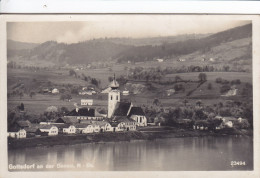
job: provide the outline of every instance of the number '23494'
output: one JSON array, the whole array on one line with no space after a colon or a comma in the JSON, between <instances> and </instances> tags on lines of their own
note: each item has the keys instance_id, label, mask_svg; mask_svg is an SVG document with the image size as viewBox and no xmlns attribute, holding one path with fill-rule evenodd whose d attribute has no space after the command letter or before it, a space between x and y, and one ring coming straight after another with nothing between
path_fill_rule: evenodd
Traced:
<instances>
[{"instance_id":1,"label":"number '23494'","mask_svg":"<svg viewBox=\"0 0 260 178\"><path fill-rule=\"evenodd\" d=\"M244 161L231 161L231 165L232 167L235 166L245 166L246 164L246 162Z\"/></svg>"}]
</instances>

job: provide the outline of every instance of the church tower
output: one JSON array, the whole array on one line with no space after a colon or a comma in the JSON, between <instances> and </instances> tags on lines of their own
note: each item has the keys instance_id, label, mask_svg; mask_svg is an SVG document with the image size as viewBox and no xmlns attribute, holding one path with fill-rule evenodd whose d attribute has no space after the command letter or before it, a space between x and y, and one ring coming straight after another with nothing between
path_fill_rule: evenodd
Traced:
<instances>
[{"instance_id":1,"label":"church tower","mask_svg":"<svg viewBox=\"0 0 260 178\"><path fill-rule=\"evenodd\" d=\"M112 82L111 82L109 86L111 87L111 91L108 94L108 118L111 118L116 106L117 102L120 102L120 92L118 88L119 88L119 85L115 78L115 74L114 73L114 78Z\"/></svg>"}]
</instances>

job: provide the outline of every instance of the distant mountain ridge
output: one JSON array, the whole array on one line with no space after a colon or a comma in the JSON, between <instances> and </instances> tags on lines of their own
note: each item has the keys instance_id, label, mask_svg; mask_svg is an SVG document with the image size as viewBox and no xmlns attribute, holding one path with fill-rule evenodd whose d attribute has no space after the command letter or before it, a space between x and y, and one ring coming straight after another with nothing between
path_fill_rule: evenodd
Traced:
<instances>
[{"instance_id":1,"label":"distant mountain ridge","mask_svg":"<svg viewBox=\"0 0 260 178\"><path fill-rule=\"evenodd\" d=\"M22 50L31 49L37 46L38 45L40 44L36 43L32 43L22 42L11 40L7 40L7 49L10 50Z\"/></svg>"},{"instance_id":2,"label":"distant mountain ridge","mask_svg":"<svg viewBox=\"0 0 260 178\"><path fill-rule=\"evenodd\" d=\"M27 44L27 49L25 49L26 44L21 45L20 50L14 48L9 41L8 52L8 60L15 57L21 60L43 60L59 64L87 64L93 62L111 61L112 60L120 62L125 62L129 61L136 62L153 60L159 58L169 59L178 56L190 54L199 51L207 53L213 48L222 44L245 38L252 38L252 24L246 25L234 28L221 32L209 35L182 35L174 37L160 37L139 39L125 38L110 38L96 39L72 44L58 43L54 41L49 41L38 45L34 44ZM244 55L248 56L248 54L240 54Z\"/></svg>"}]
</instances>

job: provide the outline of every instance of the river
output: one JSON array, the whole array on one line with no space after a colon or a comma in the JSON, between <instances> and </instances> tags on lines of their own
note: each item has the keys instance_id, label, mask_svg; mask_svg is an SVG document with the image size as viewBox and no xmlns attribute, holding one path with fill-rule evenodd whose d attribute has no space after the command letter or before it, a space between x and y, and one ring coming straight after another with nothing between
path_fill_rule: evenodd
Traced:
<instances>
[{"instance_id":1,"label":"river","mask_svg":"<svg viewBox=\"0 0 260 178\"><path fill-rule=\"evenodd\" d=\"M23 149L9 150L8 154L9 166L9 171L62 171L66 170L87 171L182 171L231 170L253 170L253 141L252 137L232 136L224 137L197 137L160 139L151 141L143 140L124 142L94 143L48 147L27 148ZM231 165L232 161L243 161L236 165Z\"/></svg>"}]
</instances>

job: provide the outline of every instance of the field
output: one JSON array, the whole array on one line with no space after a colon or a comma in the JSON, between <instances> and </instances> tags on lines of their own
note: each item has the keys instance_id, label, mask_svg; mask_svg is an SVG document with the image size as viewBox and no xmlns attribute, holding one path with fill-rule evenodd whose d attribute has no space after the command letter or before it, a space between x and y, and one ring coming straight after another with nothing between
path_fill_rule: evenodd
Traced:
<instances>
[{"instance_id":1,"label":"field","mask_svg":"<svg viewBox=\"0 0 260 178\"><path fill-rule=\"evenodd\" d=\"M180 84L184 85L185 91L177 92L170 96L165 95L166 90L173 89L175 84L165 85L161 85L153 82L149 84L146 82L137 82L131 81L130 84L140 84L145 86L143 90L136 94L131 94L128 96L121 96L121 100L127 100L133 102L134 106L152 105L155 98L158 98L163 106L178 106L183 105L183 100L188 99L187 105L194 105L200 99L204 105L211 105L219 103L220 101L231 100L242 100L241 92L246 83L252 83L252 73L226 72L207 72L207 81L198 87L198 77L199 73L182 73L166 75L166 79L172 78L173 81L178 74L183 80L191 80L196 82L185 83L180 81ZM75 108L74 104L76 103L80 106L80 100L84 98L93 99L94 103L93 107L95 107L107 109L107 94L98 94L94 96L84 96L72 95L72 99L71 102L60 100L60 94L55 95L51 94L41 94L37 92L39 90L46 87L55 87L59 88L70 83L73 86L87 86L89 83L81 79L69 75L69 70L61 69L63 70L34 71L22 69L8 69L8 92L12 92L19 83L23 83L26 88L30 88L36 92L36 95L31 98L25 93L23 97L15 96L8 97L8 108L11 109L17 107L20 103L24 103L26 110L31 113L40 114L44 112L49 106L66 107L70 110ZM108 83L108 77L116 73L116 75L126 75L124 68L130 66L131 64L126 65L115 65L112 70L104 69L98 69L80 70L76 73L83 73L88 76L94 77L101 80L101 88L107 87ZM220 77L229 81L237 79L241 80L241 84L236 86L238 90L237 96L229 97L221 97L220 90L221 84L215 83L216 78ZM212 86L212 89L208 90L208 85L210 82ZM186 95L192 90L194 90L190 96ZM124 89L123 85L120 89Z\"/></svg>"}]
</instances>

